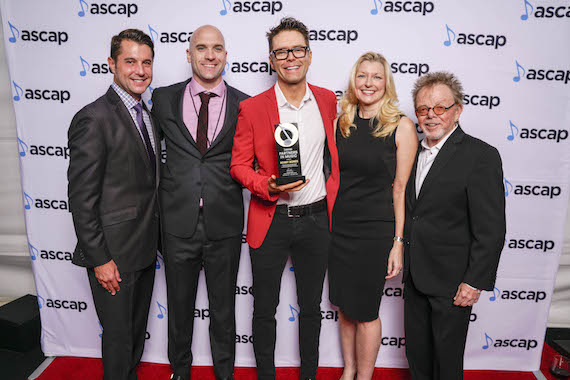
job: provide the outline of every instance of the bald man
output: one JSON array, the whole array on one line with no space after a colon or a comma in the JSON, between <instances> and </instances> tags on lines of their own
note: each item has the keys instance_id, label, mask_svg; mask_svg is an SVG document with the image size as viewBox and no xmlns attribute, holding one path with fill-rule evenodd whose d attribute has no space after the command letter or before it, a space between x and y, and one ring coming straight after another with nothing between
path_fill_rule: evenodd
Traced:
<instances>
[{"instance_id":1,"label":"bald man","mask_svg":"<svg viewBox=\"0 0 570 380\"><path fill-rule=\"evenodd\" d=\"M168 356L173 372L172 379L189 380L192 361L191 349L196 292L200 270L204 268L208 293L210 316L210 340L214 371L217 379L233 379L235 351L235 290L240 254L244 215L241 186L231 178L229 169L239 103L249 96L224 83L221 76L226 64L227 53L223 34L215 26L205 25L195 30L186 53L194 75L186 81L154 90L152 114L166 146L166 155L162 162L159 192L162 220L163 250L165 262L168 299Z\"/></svg>"}]
</instances>

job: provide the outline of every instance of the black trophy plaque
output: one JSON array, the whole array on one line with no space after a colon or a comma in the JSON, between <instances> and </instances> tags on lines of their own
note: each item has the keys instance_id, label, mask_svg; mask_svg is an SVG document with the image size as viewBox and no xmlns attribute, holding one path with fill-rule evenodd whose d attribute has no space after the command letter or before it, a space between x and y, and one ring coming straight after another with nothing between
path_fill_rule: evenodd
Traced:
<instances>
[{"instance_id":1,"label":"black trophy plaque","mask_svg":"<svg viewBox=\"0 0 570 380\"><path fill-rule=\"evenodd\" d=\"M275 125L275 134L274 135L276 143L277 153L277 159L279 172L279 176L276 180L276 185L281 185L295 182L300 180L305 181L305 177L301 173L301 168L299 144L299 132L296 123L282 123Z\"/></svg>"}]
</instances>

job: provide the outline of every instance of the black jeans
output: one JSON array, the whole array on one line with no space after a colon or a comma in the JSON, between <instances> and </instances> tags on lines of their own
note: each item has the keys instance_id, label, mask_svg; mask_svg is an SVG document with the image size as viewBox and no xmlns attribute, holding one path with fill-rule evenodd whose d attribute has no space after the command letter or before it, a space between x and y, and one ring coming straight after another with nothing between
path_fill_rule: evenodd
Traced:
<instances>
[{"instance_id":1,"label":"black jeans","mask_svg":"<svg viewBox=\"0 0 570 380\"><path fill-rule=\"evenodd\" d=\"M291 257L294 269L299 307L299 337L301 364L301 378L315 377L318 364L318 353L321 318L320 304L322 295L323 283L327 265L330 241L329 224L326 210L300 217L290 217L276 213L262 245L256 249L250 248L253 277L254 309L253 318L253 342L259 380L275 380L275 371L274 356L276 336L276 324L275 315L279 300L281 279L288 257Z\"/></svg>"}]
</instances>

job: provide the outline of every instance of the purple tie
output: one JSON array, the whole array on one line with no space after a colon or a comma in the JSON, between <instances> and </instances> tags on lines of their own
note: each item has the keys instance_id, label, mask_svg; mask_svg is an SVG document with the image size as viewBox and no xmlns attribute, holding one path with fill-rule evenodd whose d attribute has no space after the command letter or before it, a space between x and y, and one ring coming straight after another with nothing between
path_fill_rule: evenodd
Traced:
<instances>
[{"instance_id":1,"label":"purple tie","mask_svg":"<svg viewBox=\"0 0 570 380\"><path fill-rule=\"evenodd\" d=\"M208 144L208 109L209 101L211 97L216 96L216 94L203 92L199 94L201 100L201 104L198 117L197 136L196 142L198 148L202 155L206 152Z\"/></svg>"},{"instance_id":2,"label":"purple tie","mask_svg":"<svg viewBox=\"0 0 570 380\"><path fill-rule=\"evenodd\" d=\"M142 105L139 103L137 103L134 108L136 112L137 123L142 134L145 144L151 167L154 173L156 169L155 162L155 156L154 152L149 136L147 129L143 120L142 111Z\"/></svg>"}]
</instances>

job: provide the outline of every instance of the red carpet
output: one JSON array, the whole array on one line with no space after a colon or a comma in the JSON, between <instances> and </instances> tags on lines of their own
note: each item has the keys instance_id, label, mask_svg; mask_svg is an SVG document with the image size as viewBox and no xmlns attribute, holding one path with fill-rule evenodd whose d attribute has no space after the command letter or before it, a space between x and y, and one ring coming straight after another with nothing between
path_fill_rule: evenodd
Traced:
<instances>
[{"instance_id":1,"label":"red carpet","mask_svg":"<svg viewBox=\"0 0 570 380\"><path fill-rule=\"evenodd\" d=\"M101 359L96 359L72 357L58 357L50 365L37 379L42 380L101 380L103 373ZM536 380L535 376L529 372L501 371L465 371L464 380ZM170 366L165 364L141 363L138 368L137 372L139 380L166 380L170 378ZM373 380L410 380L408 369L377 368L374 373ZM542 356L541 370L547 379L556 380L549 372L547 368L555 351L545 343ZM192 379L207 380L215 380L212 367L193 367L191 374ZM299 380L299 368L281 367L277 369L277 380ZM342 368L319 368L318 373L319 380L338 380L342 372ZM235 369L235 380L256 380L255 368L239 367Z\"/></svg>"}]
</instances>

